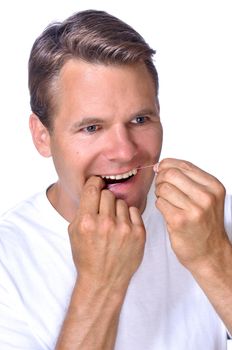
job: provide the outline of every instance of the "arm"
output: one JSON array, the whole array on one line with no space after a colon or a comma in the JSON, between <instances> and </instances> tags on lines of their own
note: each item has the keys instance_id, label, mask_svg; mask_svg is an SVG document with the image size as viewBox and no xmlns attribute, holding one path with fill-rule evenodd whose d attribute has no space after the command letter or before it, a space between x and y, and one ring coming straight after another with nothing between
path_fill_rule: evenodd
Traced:
<instances>
[{"instance_id":1,"label":"arm","mask_svg":"<svg viewBox=\"0 0 232 350\"><path fill-rule=\"evenodd\" d=\"M130 279L139 266L143 256L145 240L145 231L139 211L135 208L128 208L124 200L117 200L109 190L103 190L103 181L96 177L91 177L87 182L84 188L76 218L69 226L69 232L74 262L78 272L78 277L72 295L69 307L56 346L56 350L92 350L108 350L113 349L115 341L120 312Z\"/></svg>"},{"instance_id":2,"label":"arm","mask_svg":"<svg viewBox=\"0 0 232 350\"><path fill-rule=\"evenodd\" d=\"M157 199L156 206L162 213L166 221L172 247L179 260L192 274L205 293L229 331L232 332L232 315L231 311L232 301L232 246L225 231L224 224L224 207L225 191L223 186L217 179L188 162L172 159L164 159L155 170L158 171L156 178L156 193Z\"/></svg>"}]
</instances>

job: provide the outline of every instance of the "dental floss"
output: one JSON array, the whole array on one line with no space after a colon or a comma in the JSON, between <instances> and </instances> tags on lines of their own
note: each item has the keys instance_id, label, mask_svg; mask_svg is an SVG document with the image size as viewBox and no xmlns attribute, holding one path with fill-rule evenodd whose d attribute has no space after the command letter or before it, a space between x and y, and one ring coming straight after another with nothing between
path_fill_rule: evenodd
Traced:
<instances>
[{"instance_id":1,"label":"dental floss","mask_svg":"<svg viewBox=\"0 0 232 350\"><path fill-rule=\"evenodd\" d=\"M155 166L155 164L151 164L151 165L144 166L136 168L138 170L146 168L153 167Z\"/></svg>"}]
</instances>

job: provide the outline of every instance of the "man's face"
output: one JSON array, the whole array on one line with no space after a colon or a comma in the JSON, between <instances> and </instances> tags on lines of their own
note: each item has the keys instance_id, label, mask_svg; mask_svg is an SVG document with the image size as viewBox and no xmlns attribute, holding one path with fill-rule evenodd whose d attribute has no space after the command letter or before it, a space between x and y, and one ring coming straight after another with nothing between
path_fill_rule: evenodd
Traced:
<instances>
[{"instance_id":1,"label":"man's face","mask_svg":"<svg viewBox=\"0 0 232 350\"><path fill-rule=\"evenodd\" d=\"M162 140L162 128L159 117L159 109L153 81L144 64L116 66L110 65L92 64L77 60L69 60L61 71L56 98L57 102L57 113L54 118L54 129L49 136L49 145L58 176L58 182L48 191L48 196L56 209L69 219L74 216L79 203L80 194L87 179L92 175L111 177L105 180L107 188L114 193L116 197L124 199L129 206L137 206L142 213L145 206L147 194L154 175L152 168L148 168L136 171L136 168L156 163L160 155Z\"/></svg>"}]
</instances>

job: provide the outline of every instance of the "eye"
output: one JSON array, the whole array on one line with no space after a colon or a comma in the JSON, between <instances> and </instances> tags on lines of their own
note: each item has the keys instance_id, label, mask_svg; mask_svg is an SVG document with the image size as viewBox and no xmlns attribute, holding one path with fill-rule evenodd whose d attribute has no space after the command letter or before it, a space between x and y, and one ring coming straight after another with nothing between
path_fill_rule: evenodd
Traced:
<instances>
[{"instance_id":1,"label":"eye","mask_svg":"<svg viewBox=\"0 0 232 350\"><path fill-rule=\"evenodd\" d=\"M83 131L90 134L96 132L97 131L99 127L96 125L90 125L85 127L82 129Z\"/></svg>"},{"instance_id":2,"label":"eye","mask_svg":"<svg viewBox=\"0 0 232 350\"><path fill-rule=\"evenodd\" d=\"M141 116L143 115L135 117L132 121L132 123L137 124L142 124L147 123L145 122L149 119L148 118L147 116Z\"/></svg>"}]
</instances>

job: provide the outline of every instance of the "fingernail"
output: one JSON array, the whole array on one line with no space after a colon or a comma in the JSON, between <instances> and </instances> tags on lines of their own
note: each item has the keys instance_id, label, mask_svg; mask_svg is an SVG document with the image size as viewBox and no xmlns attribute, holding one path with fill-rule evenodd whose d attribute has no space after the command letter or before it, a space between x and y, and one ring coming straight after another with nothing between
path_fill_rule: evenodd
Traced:
<instances>
[{"instance_id":1,"label":"fingernail","mask_svg":"<svg viewBox=\"0 0 232 350\"><path fill-rule=\"evenodd\" d=\"M157 173L158 173L159 167L159 162L155 164L153 168L154 172Z\"/></svg>"}]
</instances>

